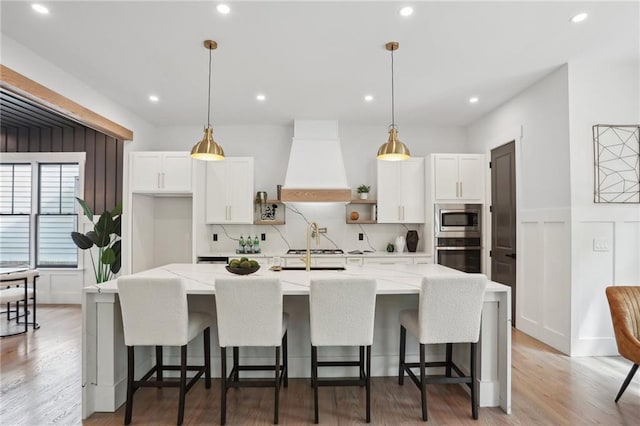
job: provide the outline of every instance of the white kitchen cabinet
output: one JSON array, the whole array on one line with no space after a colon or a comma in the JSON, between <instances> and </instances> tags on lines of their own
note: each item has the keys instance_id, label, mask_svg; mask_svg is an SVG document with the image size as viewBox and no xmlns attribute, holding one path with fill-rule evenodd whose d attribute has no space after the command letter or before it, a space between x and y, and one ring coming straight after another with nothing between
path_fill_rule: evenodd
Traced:
<instances>
[{"instance_id":1,"label":"white kitchen cabinet","mask_svg":"<svg viewBox=\"0 0 640 426\"><path fill-rule=\"evenodd\" d=\"M332 256L319 257L311 255L311 266L324 267L341 267L345 266L345 258L342 256L330 257ZM285 266L290 267L303 267L306 265L302 259L304 255L299 256L301 257L288 257L284 258L284 262Z\"/></svg>"},{"instance_id":2,"label":"white kitchen cabinet","mask_svg":"<svg viewBox=\"0 0 640 426\"><path fill-rule=\"evenodd\" d=\"M366 265L371 264L386 265L409 264L414 264L412 257L388 256L383 257L365 257L362 262Z\"/></svg>"},{"instance_id":3,"label":"white kitchen cabinet","mask_svg":"<svg viewBox=\"0 0 640 426\"><path fill-rule=\"evenodd\" d=\"M190 193L192 190L191 179L192 162L189 152L132 152L130 158L130 191L133 193Z\"/></svg>"},{"instance_id":4,"label":"white kitchen cabinet","mask_svg":"<svg viewBox=\"0 0 640 426\"><path fill-rule=\"evenodd\" d=\"M224 161L208 162L206 173L206 188L205 223L210 224L253 224L254 159L251 157L226 157Z\"/></svg>"},{"instance_id":5,"label":"white kitchen cabinet","mask_svg":"<svg viewBox=\"0 0 640 426\"><path fill-rule=\"evenodd\" d=\"M481 154L433 154L433 175L432 179L434 187L434 202L469 202L480 203L484 202L484 185L485 179L484 174L485 156Z\"/></svg>"},{"instance_id":6,"label":"white kitchen cabinet","mask_svg":"<svg viewBox=\"0 0 640 426\"><path fill-rule=\"evenodd\" d=\"M413 158L403 161L389 161L377 160L377 168L378 202L377 207L378 223L424 223L424 158Z\"/></svg>"}]
</instances>

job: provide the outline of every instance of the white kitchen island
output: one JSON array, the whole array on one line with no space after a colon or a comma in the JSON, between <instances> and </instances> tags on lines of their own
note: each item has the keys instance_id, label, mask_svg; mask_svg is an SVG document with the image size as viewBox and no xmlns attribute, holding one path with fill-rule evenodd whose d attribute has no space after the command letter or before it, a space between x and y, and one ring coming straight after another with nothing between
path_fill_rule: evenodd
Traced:
<instances>
[{"instance_id":1,"label":"white kitchen island","mask_svg":"<svg viewBox=\"0 0 640 426\"><path fill-rule=\"evenodd\" d=\"M462 273L440 265L422 264L417 265L378 265L348 266L345 271L271 271L264 267L251 277L279 277L283 283L284 309L290 316L288 331L290 377L310 377L310 352L308 295L310 278L349 277L374 277L378 284L374 338L372 349L372 376L397 376L399 341L399 312L404 309L417 307L422 276ZM126 396L126 355L116 281L86 287L83 292L83 352L82 405L83 419L95 412L112 412L125 402ZM491 281L487 288L483 310L479 358L480 406L499 406L507 413L511 413L511 288ZM189 304L215 311L215 277L229 276L223 265L207 264L171 264L135 274L139 276L179 276L185 279L189 296ZM142 347L137 358L136 372L147 371L152 365L152 350ZM257 348L241 352L241 357L251 358L250 362L261 363L271 358L272 352ZM464 370L468 371L468 344L454 345L454 357ZM212 375L219 376L219 353L215 328L212 328ZM189 345L190 364L202 361L202 343L199 337ZM350 357L357 354L357 348L330 348L332 357ZM418 356L418 346L414 339L407 339L407 361L415 361ZM443 345L432 345L427 358L442 357L444 352ZM165 350L166 363L177 363L179 351ZM409 382L404 386L414 386Z\"/></svg>"}]
</instances>

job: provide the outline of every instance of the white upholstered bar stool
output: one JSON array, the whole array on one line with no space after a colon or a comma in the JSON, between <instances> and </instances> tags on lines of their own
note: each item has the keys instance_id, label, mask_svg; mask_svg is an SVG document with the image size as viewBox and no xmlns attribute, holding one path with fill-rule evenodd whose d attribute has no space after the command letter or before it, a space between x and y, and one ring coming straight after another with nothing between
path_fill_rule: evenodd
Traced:
<instances>
[{"instance_id":1,"label":"white upholstered bar stool","mask_svg":"<svg viewBox=\"0 0 640 426\"><path fill-rule=\"evenodd\" d=\"M371 348L373 340L374 321L377 283L372 279L343 278L339 279L311 279L309 300L310 306L310 331L312 350L312 385L314 389L314 422L319 422L318 386L364 386L366 390L366 422L370 423L370 392ZM318 346L359 346L359 361L318 361ZM359 367L359 377L354 379L318 379L318 367L330 367ZM364 353L366 347L366 364Z\"/></svg>"},{"instance_id":2,"label":"white upholstered bar stool","mask_svg":"<svg viewBox=\"0 0 640 426\"><path fill-rule=\"evenodd\" d=\"M6 310L2 312L6 314L8 323L15 319L17 325L24 325L24 329L17 328L13 332L8 328L2 332L1 337L5 337L28 332L28 327L31 326L35 329L40 328L36 320L36 282L40 272L36 269L27 270L4 273L0 274L0 306L6 306ZM28 308L28 301L32 301L32 312ZM15 304L15 310L12 318L12 304ZM21 313L20 307L21 303L23 308ZM20 322L21 316L25 321ZM28 320L31 314L31 321Z\"/></svg>"},{"instance_id":3,"label":"white upholstered bar stool","mask_svg":"<svg viewBox=\"0 0 640 426\"><path fill-rule=\"evenodd\" d=\"M216 321L211 313L189 311L185 284L180 277L159 278L126 276L118 278L117 284L122 314L124 335L128 355L127 366L127 397L124 424L131 424L134 394L139 387L179 387L179 402L177 424L181 425L184 417L185 395L204 372L205 378L205 388L211 387L210 361L210 326ZM138 380L134 379L135 371L134 346L156 346L156 364ZM187 366L187 344L202 332L204 337L204 366ZM162 346L179 346L181 350L179 366L163 365ZM179 380L164 380L163 371L180 371ZM187 370L195 370L196 373L187 384ZM155 373L156 381L147 380Z\"/></svg>"},{"instance_id":4,"label":"white upholstered bar stool","mask_svg":"<svg viewBox=\"0 0 640 426\"><path fill-rule=\"evenodd\" d=\"M485 289L487 285L487 277L481 274L461 274L429 277L423 278L420 295L418 310L405 310L400 313L401 332L400 339L399 384L403 385L405 371L421 391L422 417L427 422L427 400L426 383L466 383L471 390L472 417L478 419L478 384L476 376L476 359ZM452 360L452 343L470 343L470 375L466 376ZM407 331L419 340L420 361L416 363L405 363L406 333ZM425 344L446 344L446 360L442 362L425 362ZM425 371L426 367L445 367L445 376L427 376ZM419 368L419 380L410 368ZM452 369L459 377L451 376Z\"/></svg>"},{"instance_id":5,"label":"white upholstered bar stool","mask_svg":"<svg viewBox=\"0 0 640 426\"><path fill-rule=\"evenodd\" d=\"M221 353L221 425L226 424L226 395L229 387L274 387L274 425L279 422L279 392L282 383L286 388L288 384L287 339L287 325L288 315L283 312L283 300L281 283L279 279L236 277L215 280L215 291L219 341ZM275 347L275 363L271 365L239 365L239 347ZM259 371L261 370L274 371L274 380L240 379L240 371ZM227 375L226 347L233 348L233 366L231 372ZM282 365L280 359L280 346L282 346Z\"/></svg>"}]
</instances>

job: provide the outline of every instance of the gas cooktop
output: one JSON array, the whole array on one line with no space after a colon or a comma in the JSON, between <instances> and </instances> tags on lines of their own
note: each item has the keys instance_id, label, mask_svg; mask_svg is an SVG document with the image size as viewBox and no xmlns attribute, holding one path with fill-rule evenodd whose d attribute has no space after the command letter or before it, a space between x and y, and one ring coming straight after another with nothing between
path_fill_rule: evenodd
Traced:
<instances>
[{"instance_id":1,"label":"gas cooktop","mask_svg":"<svg viewBox=\"0 0 640 426\"><path fill-rule=\"evenodd\" d=\"M333 255L344 254L344 251L341 249L311 249L309 254L313 254L317 255L321 254L328 255ZM297 255L306 254L306 249L289 249L286 254L295 254Z\"/></svg>"}]
</instances>

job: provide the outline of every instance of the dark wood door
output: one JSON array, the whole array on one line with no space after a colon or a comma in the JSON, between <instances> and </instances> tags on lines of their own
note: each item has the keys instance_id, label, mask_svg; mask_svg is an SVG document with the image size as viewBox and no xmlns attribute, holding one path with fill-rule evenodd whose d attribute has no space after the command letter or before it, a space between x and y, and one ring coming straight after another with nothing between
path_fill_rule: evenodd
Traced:
<instances>
[{"instance_id":1,"label":"dark wood door","mask_svg":"<svg viewBox=\"0 0 640 426\"><path fill-rule=\"evenodd\" d=\"M513 141L491 150L491 222L492 226L491 245L491 280L511 286L512 304L512 323L515 327L516 319L516 208L515 165L515 142Z\"/></svg>"}]
</instances>

